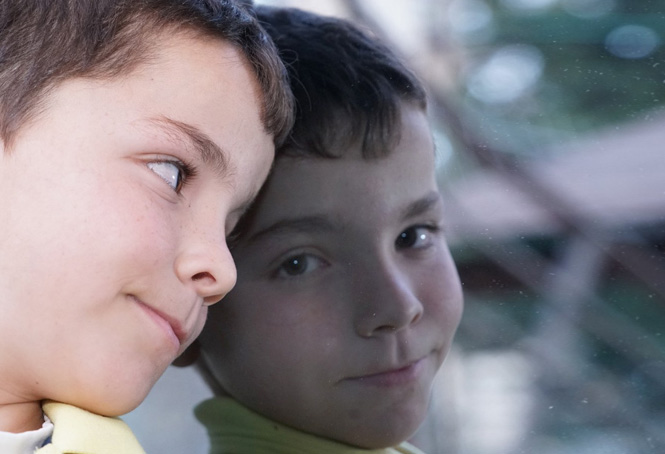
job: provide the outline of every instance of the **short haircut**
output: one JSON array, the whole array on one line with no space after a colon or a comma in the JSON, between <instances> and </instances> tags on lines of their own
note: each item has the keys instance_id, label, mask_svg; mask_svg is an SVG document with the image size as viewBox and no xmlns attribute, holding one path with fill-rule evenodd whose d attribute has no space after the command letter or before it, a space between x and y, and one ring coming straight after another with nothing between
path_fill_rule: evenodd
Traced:
<instances>
[{"instance_id":1,"label":"short haircut","mask_svg":"<svg viewBox=\"0 0 665 454\"><path fill-rule=\"evenodd\" d=\"M0 137L8 148L22 126L40 112L44 98L60 83L71 78L81 77L101 79L117 77L129 73L150 58L150 53L168 33L183 32L197 36L222 40L234 45L245 57L256 77L262 96L261 119L267 133L273 136L276 144L281 144L290 129L293 119L293 102L284 68L271 41L245 6L230 0L0 0Z\"/></svg>"},{"instance_id":2,"label":"short haircut","mask_svg":"<svg viewBox=\"0 0 665 454\"><path fill-rule=\"evenodd\" d=\"M388 47L350 22L342 19L317 15L293 8L274 8L257 6L256 11L260 22L271 36L287 68L296 100L296 123L284 146L278 151L278 155L297 156L339 157L344 149L360 143L363 157L381 156L389 152L400 138L398 124L401 105L406 102L426 110L426 92L419 80Z\"/></svg>"}]
</instances>

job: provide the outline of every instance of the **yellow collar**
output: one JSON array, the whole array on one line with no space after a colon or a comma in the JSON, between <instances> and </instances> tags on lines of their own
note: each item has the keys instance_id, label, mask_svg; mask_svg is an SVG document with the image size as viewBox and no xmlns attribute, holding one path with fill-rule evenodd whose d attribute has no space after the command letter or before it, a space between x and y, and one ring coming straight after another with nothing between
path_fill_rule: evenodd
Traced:
<instances>
[{"instance_id":1,"label":"yellow collar","mask_svg":"<svg viewBox=\"0 0 665 454\"><path fill-rule=\"evenodd\" d=\"M46 401L43 405L43 411L50 418L54 425L54 430L50 443L42 448L37 450L35 454L116 454L120 453L127 454L146 454L142 448L128 426L121 420L117 418L104 417L70 405L50 401Z\"/></svg>"}]
</instances>

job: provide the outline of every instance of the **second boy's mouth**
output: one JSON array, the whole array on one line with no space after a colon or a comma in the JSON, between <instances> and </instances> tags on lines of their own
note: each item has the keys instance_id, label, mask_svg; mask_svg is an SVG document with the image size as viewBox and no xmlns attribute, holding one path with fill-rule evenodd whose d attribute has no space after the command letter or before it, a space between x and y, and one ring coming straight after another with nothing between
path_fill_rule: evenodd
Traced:
<instances>
[{"instance_id":1,"label":"second boy's mouth","mask_svg":"<svg viewBox=\"0 0 665 454\"><path fill-rule=\"evenodd\" d=\"M377 372L373 372L365 375L350 377L343 380L344 381L356 382L372 386L383 387L390 387L404 385L416 381L421 374L425 366L427 355L425 356L400 366L389 368L385 370Z\"/></svg>"}]
</instances>

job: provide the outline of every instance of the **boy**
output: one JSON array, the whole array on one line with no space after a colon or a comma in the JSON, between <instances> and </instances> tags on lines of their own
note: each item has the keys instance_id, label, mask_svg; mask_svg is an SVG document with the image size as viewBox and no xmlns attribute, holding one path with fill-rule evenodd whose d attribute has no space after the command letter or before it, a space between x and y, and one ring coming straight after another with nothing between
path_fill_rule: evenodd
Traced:
<instances>
[{"instance_id":1,"label":"boy","mask_svg":"<svg viewBox=\"0 0 665 454\"><path fill-rule=\"evenodd\" d=\"M288 68L297 102L296 127L279 153L266 186L238 229L231 249L238 268L238 283L222 304L213 308L197 345L200 349L199 368L217 396L199 405L195 412L210 433L211 453L420 453L406 442L425 418L433 378L447 353L462 312L461 285L444 237L442 203L434 172L435 151L427 119L425 92L417 80L386 48L345 21L318 16L294 9L278 10L259 8L258 17L272 36Z\"/></svg>"},{"instance_id":2,"label":"boy","mask_svg":"<svg viewBox=\"0 0 665 454\"><path fill-rule=\"evenodd\" d=\"M138 405L167 366L200 332L209 306L222 298L235 283L235 269L224 239L267 176L276 145L290 128L292 102L282 65L272 44L253 17L230 1L214 0L21 0L1 0L0 7L0 259L0 453L128 453L143 452L119 419L102 417L122 415Z\"/></svg>"}]
</instances>

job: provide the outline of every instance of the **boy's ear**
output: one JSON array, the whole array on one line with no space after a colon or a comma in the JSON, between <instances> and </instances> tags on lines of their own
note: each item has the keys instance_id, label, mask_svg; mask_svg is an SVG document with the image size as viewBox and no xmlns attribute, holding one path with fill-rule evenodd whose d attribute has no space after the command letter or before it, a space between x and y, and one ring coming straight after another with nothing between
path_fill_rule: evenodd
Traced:
<instances>
[{"instance_id":1,"label":"boy's ear","mask_svg":"<svg viewBox=\"0 0 665 454\"><path fill-rule=\"evenodd\" d=\"M200 347L199 343L196 339L185 351L172 362L172 365L179 367L186 367L191 365L195 363L198 359L200 355Z\"/></svg>"}]
</instances>

